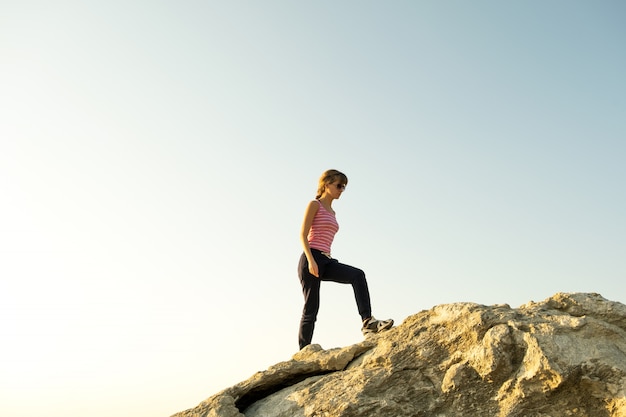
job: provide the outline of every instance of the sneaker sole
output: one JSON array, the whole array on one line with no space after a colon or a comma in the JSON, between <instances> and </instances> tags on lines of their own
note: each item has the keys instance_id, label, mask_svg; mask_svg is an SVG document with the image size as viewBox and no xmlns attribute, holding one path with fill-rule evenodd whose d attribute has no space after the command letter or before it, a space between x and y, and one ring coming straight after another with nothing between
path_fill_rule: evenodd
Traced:
<instances>
[{"instance_id":1,"label":"sneaker sole","mask_svg":"<svg viewBox=\"0 0 626 417\"><path fill-rule=\"evenodd\" d=\"M393 320L389 320L391 321L386 325L378 330L378 332L385 331L393 327L394 322Z\"/></svg>"}]
</instances>

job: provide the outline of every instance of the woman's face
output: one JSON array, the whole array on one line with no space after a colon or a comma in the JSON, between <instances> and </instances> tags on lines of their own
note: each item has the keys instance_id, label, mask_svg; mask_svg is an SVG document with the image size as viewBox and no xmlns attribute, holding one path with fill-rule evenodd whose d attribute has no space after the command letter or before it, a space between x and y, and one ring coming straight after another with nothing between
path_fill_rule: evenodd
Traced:
<instances>
[{"instance_id":1,"label":"woman's face","mask_svg":"<svg viewBox=\"0 0 626 417\"><path fill-rule=\"evenodd\" d=\"M334 181L336 182L331 183L326 186L326 191L329 195L335 199L338 199L346 188L346 184L343 183L339 181Z\"/></svg>"}]
</instances>

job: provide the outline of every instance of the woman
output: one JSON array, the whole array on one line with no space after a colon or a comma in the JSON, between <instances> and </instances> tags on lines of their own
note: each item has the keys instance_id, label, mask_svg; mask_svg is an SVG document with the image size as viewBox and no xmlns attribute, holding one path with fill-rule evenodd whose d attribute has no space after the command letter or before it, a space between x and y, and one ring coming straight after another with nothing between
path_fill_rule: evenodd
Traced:
<instances>
[{"instance_id":1,"label":"woman","mask_svg":"<svg viewBox=\"0 0 626 417\"><path fill-rule=\"evenodd\" d=\"M339 228L332 205L334 200L340 198L348 183L346 175L336 170L331 169L323 173L319 181L316 199L310 202L306 209L301 231L301 240L304 251L300 259L298 270L305 302L299 330L299 341L300 349L311 344L315 323L319 308L319 294L321 281L331 281L352 285L359 313L362 320L362 333L365 335L389 329L393 326L393 320L376 320L371 313L370 296L364 272L357 268L340 263L335 259L331 257L331 246L335 235Z\"/></svg>"}]
</instances>

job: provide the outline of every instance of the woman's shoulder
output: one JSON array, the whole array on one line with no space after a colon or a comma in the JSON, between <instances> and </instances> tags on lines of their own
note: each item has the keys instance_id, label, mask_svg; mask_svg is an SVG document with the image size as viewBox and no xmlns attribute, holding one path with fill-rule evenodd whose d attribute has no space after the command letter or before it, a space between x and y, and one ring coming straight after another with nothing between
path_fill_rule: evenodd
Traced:
<instances>
[{"instance_id":1,"label":"woman's shoulder","mask_svg":"<svg viewBox=\"0 0 626 417\"><path fill-rule=\"evenodd\" d=\"M321 203L319 200L315 199L310 201L307 206L307 212L309 212L316 213L321 205Z\"/></svg>"}]
</instances>

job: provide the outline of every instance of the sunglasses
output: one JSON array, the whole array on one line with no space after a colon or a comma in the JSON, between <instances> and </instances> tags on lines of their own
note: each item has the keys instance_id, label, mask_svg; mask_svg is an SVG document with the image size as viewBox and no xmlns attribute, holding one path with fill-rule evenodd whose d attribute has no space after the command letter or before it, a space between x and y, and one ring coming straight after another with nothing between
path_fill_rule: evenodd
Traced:
<instances>
[{"instance_id":1,"label":"sunglasses","mask_svg":"<svg viewBox=\"0 0 626 417\"><path fill-rule=\"evenodd\" d=\"M341 190L345 190L346 188L346 184L336 184L334 185L338 188L337 189Z\"/></svg>"}]
</instances>

